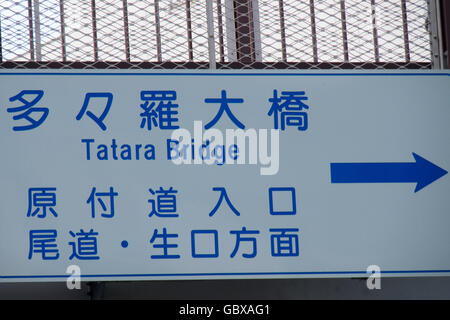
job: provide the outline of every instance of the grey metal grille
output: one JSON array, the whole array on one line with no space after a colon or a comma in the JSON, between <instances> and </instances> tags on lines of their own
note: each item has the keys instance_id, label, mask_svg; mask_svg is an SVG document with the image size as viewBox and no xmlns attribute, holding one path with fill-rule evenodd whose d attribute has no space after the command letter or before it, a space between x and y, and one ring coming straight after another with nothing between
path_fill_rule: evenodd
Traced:
<instances>
[{"instance_id":1,"label":"grey metal grille","mask_svg":"<svg viewBox=\"0 0 450 320\"><path fill-rule=\"evenodd\" d=\"M0 68L177 68L194 69L198 68L303 69L326 68L347 69L370 68L394 69L403 68L433 68L432 6L425 0L172 0L0 0Z\"/></svg>"}]
</instances>

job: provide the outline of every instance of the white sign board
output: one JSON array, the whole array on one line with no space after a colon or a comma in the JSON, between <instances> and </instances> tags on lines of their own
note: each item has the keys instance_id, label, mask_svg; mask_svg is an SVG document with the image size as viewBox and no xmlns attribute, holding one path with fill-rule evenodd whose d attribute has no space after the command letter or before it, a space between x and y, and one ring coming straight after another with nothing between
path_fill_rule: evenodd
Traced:
<instances>
[{"instance_id":1,"label":"white sign board","mask_svg":"<svg viewBox=\"0 0 450 320\"><path fill-rule=\"evenodd\" d=\"M376 265L385 276L446 275L450 273L450 180L446 174L450 164L450 78L448 72L219 72L67 71L10 70L0 72L0 281L55 281L67 279L67 266L78 266L83 280L115 280L334 277L365 277L369 266Z\"/></svg>"}]
</instances>

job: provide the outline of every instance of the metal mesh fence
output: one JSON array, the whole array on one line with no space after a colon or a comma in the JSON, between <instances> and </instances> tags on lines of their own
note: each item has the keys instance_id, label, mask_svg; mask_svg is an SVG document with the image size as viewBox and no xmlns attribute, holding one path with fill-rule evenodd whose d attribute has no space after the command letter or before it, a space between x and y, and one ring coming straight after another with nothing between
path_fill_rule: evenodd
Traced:
<instances>
[{"instance_id":1,"label":"metal mesh fence","mask_svg":"<svg viewBox=\"0 0 450 320\"><path fill-rule=\"evenodd\" d=\"M430 23L430 4L425 0L172 0L0 0L0 68L177 68L194 69L198 68L303 69L326 68L346 69L371 68L395 69L402 68L431 68L433 63L432 41Z\"/></svg>"}]
</instances>

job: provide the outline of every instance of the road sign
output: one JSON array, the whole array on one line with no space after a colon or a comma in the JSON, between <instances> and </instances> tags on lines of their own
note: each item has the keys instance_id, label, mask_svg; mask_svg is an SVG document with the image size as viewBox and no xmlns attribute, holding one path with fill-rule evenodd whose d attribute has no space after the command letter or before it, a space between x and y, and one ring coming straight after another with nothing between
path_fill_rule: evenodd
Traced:
<instances>
[{"instance_id":1,"label":"road sign","mask_svg":"<svg viewBox=\"0 0 450 320\"><path fill-rule=\"evenodd\" d=\"M65 281L69 266L78 266L83 280L213 279L226 278L365 277L369 266L378 265L383 276L445 275L450 273L450 200L449 196L450 140L450 73L429 71L369 72L250 72L202 71L188 72L11 70L0 72L0 143L2 162L0 169L0 281Z\"/></svg>"}]
</instances>

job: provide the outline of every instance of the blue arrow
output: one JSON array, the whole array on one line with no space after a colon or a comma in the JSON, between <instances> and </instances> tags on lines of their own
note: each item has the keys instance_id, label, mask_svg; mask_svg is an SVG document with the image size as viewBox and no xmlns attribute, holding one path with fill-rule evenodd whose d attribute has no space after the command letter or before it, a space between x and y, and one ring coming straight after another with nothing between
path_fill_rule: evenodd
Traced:
<instances>
[{"instance_id":1,"label":"blue arrow","mask_svg":"<svg viewBox=\"0 0 450 320\"><path fill-rule=\"evenodd\" d=\"M417 192L449 172L435 165L429 161L414 153L415 162L405 163L330 163L331 179L331 183L417 183L414 192Z\"/></svg>"}]
</instances>

